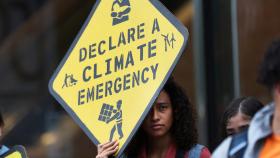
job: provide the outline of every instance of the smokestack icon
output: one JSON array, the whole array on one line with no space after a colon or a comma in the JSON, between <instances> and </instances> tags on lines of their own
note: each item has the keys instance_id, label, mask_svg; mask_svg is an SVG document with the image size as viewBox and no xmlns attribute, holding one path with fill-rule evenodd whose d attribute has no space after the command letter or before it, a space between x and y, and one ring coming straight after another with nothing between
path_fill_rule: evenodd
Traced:
<instances>
[{"instance_id":1,"label":"smokestack icon","mask_svg":"<svg viewBox=\"0 0 280 158\"><path fill-rule=\"evenodd\" d=\"M129 0L115 0L112 5L112 7L111 12L112 10L111 17L113 18L112 25L116 25L126 21L129 19L129 15L128 15L131 9L130 7L130 3Z\"/></svg>"}]
</instances>

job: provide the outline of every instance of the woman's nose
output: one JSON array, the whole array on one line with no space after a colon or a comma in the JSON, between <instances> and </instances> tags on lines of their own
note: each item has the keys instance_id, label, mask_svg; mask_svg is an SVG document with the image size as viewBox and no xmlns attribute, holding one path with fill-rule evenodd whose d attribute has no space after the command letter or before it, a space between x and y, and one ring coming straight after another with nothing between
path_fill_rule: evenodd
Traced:
<instances>
[{"instance_id":1,"label":"woman's nose","mask_svg":"<svg viewBox=\"0 0 280 158\"><path fill-rule=\"evenodd\" d=\"M151 117L152 121L156 121L159 120L159 114L157 110L153 108L151 111Z\"/></svg>"}]
</instances>

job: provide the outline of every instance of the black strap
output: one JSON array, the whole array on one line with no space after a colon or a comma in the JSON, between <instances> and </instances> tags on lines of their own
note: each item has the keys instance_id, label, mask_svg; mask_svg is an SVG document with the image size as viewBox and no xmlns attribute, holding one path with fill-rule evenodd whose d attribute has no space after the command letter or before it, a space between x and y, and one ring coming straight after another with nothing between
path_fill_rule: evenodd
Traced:
<instances>
[{"instance_id":1,"label":"black strap","mask_svg":"<svg viewBox=\"0 0 280 158\"><path fill-rule=\"evenodd\" d=\"M176 157L174 158L184 158L184 154L185 154L184 150L178 149L177 149L176 153Z\"/></svg>"},{"instance_id":2,"label":"black strap","mask_svg":"<svg viewBox=\"0 0 280 158\"><path fill-rule=\"evenodd\" d=\"M248 139L247 140L248 130L244 130L244 131L238 134L232 136L232 138L230 146L228 153L228 157L231 158L242 158L244 154L247 147Z\"/></svg>"}]
</instances>

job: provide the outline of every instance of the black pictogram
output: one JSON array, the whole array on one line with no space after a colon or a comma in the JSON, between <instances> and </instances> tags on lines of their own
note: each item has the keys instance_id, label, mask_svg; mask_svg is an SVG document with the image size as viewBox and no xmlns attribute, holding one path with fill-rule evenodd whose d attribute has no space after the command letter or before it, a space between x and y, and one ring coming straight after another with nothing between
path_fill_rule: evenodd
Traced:
<instances>
[{"instance_id":1,"label":"black pictogram","mask_svg":"<svg viewBox=\"0 0 280 158\"><path fill-rule=\"evenodd\" d=\"M69 74L65 74L64 82L62 88L66 87L70 87L76 85L77 81L73 76L73 74L67 75Z\"/></svg>"},{"instance_id":2,"label":"black pictogram","mask_svg":"<svg viewBox=\"0 0 280 158\"><path fill-rule=\"evenodd\" d=\"M165 45L165 53L170 45L173 50L174 46L174 43L176 40L173 33L172 32L172 36L173 37L169 38L169 34L164 35L163 33L162 36L164 37Z\"/></svg>"},{"instance_id":3,"label":"black pictogram","mask_svg":"<svg viewBox=\"0 0 280 158\"><path fill-rule=\"evenodd\" d=\"M112 128L110 133L110 137L109 140L112 141L114 136L114 134L116 131L117 130L119 137L120 140L123 136L122 127L122 111L121 107L122 103L122 100L119 100L117 103L116 107L117 107L116 109L111 105L104 103L103 103L99 116L98 120L103 122L110 123L111 121L115 121L115 122Z\"/></svg>"},{"instance_id":4,"label":"black pictogram","mask_svg":"<svg viewBox=\"0 0 280 158\"><path fill-rule=\"evenodd\" d=\"M111 11L111 15L113 22L112 20L112 25L116 25L123 22L127 21L129 19L129 15L128 15L131 10L130 5L130 4L129 0L115 0L112 5Z\"/></svg>"}]
</instances>

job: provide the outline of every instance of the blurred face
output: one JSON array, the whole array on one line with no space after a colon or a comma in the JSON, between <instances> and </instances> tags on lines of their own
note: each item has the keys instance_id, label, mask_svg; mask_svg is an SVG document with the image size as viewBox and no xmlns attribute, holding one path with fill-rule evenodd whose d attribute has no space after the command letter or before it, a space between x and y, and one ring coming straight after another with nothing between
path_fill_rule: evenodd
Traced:
<instances>
[{"instance_id":1,"label":"blurred face","mask_svg":"<svg viewBox=\"0 0 280 158\"><path fill-rule=\"evenodd\" d=\"M171 102L168 94L164 91L162 91L155 102L149 113L145 119L143 124L142 127L147 134L152 137L160 137L166 135L170 133L170 129L172 125L173 121L173 112Z\"/></svg>"},{"instance_id":2,"label":"blurred face","mask_svg":"<svg viewBox=\"0 0 280 158\"><path fill-rule=\"evenodd\" d=\"M249 124L251 120L251 117L247 116L248 115L243 114L240 112L238 112L237 115L236 115L232 117L228 120L226 128L227 134L228 135L232 135L238 133L247 128L248 128Z\"/></svg>"}]
</instances>

